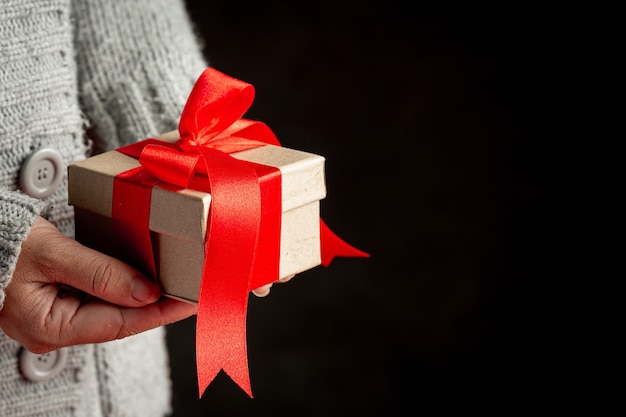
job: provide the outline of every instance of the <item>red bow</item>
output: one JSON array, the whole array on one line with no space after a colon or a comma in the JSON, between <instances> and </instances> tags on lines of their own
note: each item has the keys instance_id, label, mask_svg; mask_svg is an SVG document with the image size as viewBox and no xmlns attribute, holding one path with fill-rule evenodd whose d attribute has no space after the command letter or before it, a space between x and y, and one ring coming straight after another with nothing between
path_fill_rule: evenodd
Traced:
<instances>
[{"instance_id":1,"label":"red bow","mask_svg":"<svg viewBox=\"0 0 626 417\"><path fill-rule=\"evenodd\" d=\"M179 125L180 140L173 145L151 140L120 149L125 153L138 157L144 169L164 182L186 188L194 181L198 174L208 179L207 191L212 195L207 231L204 268L198 303L196 338L196 348L199 390L201 395L222 368L251 398L245 331L248 294L252 289L278 280L278 274L281 204L280 173L278 169L251 164L236 159L227 154L268 144L281 146L273 132L263 123L240 118L253 102L254 87L208 67L202 74L196 83L184 108ZM347 244L333 233L320 218L320 229L322 264L326 267L335 256L366 257L370 255Z\"/></svg>"}]
</instances>

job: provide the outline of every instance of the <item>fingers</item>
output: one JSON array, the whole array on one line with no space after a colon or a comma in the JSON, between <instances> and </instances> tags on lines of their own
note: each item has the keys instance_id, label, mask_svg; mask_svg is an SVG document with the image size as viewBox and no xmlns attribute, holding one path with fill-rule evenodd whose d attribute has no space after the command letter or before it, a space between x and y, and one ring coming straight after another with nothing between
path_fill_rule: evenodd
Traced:
<instances>
[{"instance_id":1,"label":"fingers","mask_svg":"<svg viewBox=\"0 0 626 417\"><path fill-rule=\"evenodd\" d=\"M252 293L258 297L264 297L268 295L269 295L271 288L273 284L271 283L260 287L253 290L252 289ZM294 275L296 274L281 278L276 282L279 283L285 283L289 281L294 277L296 276Z\"/></svg>"},{"instance_id":2,"label":"fingers","mask_svg":"<svg viewBox=\"0 0 626 417\"><path fill-rule=\"evenodd\" d=\"M157 302L140 308L129 308L119 307L99 301L82 305L77 311L71 322L71 326L68 330L68 334L76 340L80 339L82 343L96 343L106 340L113 340L123 338L178 321L185 319L197 313L197 306L192 304L164 297Z\"/></svg>"},{"instance_id":3,"label":"fingers","mask_svg":"<svg viewBox=\"0 0 626 417\"><path fill-rule=\"evenodd\" d=\"M252 290L252 293L258 297L264 297L268 295L272 286L272 284L271 283L262 286L256 289Z\"/></svg>"},{"instance_id":4,"label":"fingers","mask_svg":"<svg viewBox=\"0 0 626 417\"><path fill-rule=\"evenodd\" d=\"M197 305L163 297L158 302L139 308L133 308L121 307L95 299L87 303L82 303L70 300L57 300L51 310L46 326L20 342L32 353L43 353L70 345L97 343L120 339L187 318L197 313Z\"/></svg>"},{"instance_id":5,"label":"fingers","mask_svg":"<svg viewBox=\"0 0 626 417\"><path fill-rule=\"evenodd\" d=\"M65 283L103 300L123 306L135 307L155 302L161 295L160 289L156 283L135 269L120 261L80 245L76 243L76 248L72 252L73 257L68 257L66 264L63 268L66 272L65 277L60 277L60 282Z\"/></svg>"},{"instance_id":6,"label":"fingers","mask_svg":"<svg viewBox=\"0 0 626 417\"><path fill-rule=\"evenodd\" d=\"M279 280L280 283L285 283L289 281L296 276L295 275L294 273L293 275L292 275L285 277L284 277L280 279Z\"/></svg>"}]
</instances>

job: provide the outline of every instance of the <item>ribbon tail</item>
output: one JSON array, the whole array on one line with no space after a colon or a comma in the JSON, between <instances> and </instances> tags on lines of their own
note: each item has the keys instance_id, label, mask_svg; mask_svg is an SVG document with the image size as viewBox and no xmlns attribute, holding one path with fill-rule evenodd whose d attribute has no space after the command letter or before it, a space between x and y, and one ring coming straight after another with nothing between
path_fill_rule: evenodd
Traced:
<instances>
[{"instance_id":1,"label":"ribbon tail","mask_svg":"<svg viewBox=\"0 0 626 417\"><path fill-rule=\"evenodd\" d=\"M362 251L352 246L337 236L325 223L321 218L320 220L321 257L321 264L326 267L330 264L335 257L346 257L369 258L370 254Z\"/></svg>"},{"instance_id":2,"label":"ribbon tail","mask_svg":"<svg viewBox=\"0 0 626 417\"><path fill-rule=\"evenodd\" d=\"M198 337L196 343L196 348L198 375L198 384L200 397L222 369L249 397L253 398L249 375L246 340L246 320L247 290L246 293L238 300L230 300L231 306L221 305L221 308L206 310L199 310L197 322ZM218 288L206 288L215 292ZM245 305L240 303L245 300Z\"/></svg>"},{"instance_id":3,"label":"ribbon tail","mask_svg":"<svg viewBox=\"0 0 626 417\"><path fill-rule=\"evenodd\" d=\"M258 180L255 171L230 156L219 151L208 149L203 152L212 194L202 279L200 289L196 329L196 354L200 397L221 369L251 397L246 340L246 320L250 278L255 259L255 252L261 215L261 201Z\"/></svg>"}]
</instances>

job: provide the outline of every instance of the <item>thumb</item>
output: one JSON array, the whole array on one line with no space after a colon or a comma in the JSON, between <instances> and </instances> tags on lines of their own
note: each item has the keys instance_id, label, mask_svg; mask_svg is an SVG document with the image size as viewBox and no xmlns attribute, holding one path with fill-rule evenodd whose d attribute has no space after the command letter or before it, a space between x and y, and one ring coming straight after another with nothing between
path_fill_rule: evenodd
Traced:
<instances>
[{"instance_id":1,"label":"thumb","mask_svg":"<svg viewBox=\"0 0 626 417\"><path fill-rule=\"evenodd\" d=\"M40 217L35 223L28 238L24 243L27 247L25 252L33 256L41 271L45 271L44 276L48 283L60 283L79 290L98 298L115 304L130 307L136 307L155 302L161 295L160 289L156 283L136 269L114 258L82 245L76 241L65 236L55 227Z\"/></svg>"},{"instance_id":2,"label":"thumb","mask_svg":"<svg viewBox=\"0 0 626 417\"><path fill-rule=\"evenodd\" d=\"M63 278L61 282L83 291L98 298L118 305L132 307L140 306L157 301L161 294L159 286L152 280L134 268L114 258L91 249L72 241L76 247L72 257L76 260L69 265L67 277L72 277L65 282Z\"/></svg>"}]
</instances>

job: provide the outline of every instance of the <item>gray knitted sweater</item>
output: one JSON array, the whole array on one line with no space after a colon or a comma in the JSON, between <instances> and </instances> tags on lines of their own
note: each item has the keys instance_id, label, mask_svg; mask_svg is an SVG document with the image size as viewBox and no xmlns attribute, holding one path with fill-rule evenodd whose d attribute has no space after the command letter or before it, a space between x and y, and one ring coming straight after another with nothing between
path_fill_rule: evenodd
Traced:
<instances>
[{"instance_id":1,"label":"gray knitted sweater","mask_svg":"<svg viewBox=\"0 0 626 417\"><path fill-rule=\"evenodd\" d=\"M61 152L65 164L82 159L96 151L113 149L121 145L176 128L179 115L195 80L206 66L182 0L0 0L0 309L5 302L4 289L10 282L22 242L28 234L36 216L46 210L49 219L66 235L73 236L73 210L67 203L67 181L45 201L35 200L19 190L20 168L27 157L41 147L52 147ZM163 328L114 342L71 347L67 366L56 378L43 382L31 382L21 376L18 364L20 345L0 331L0 417L21 416L163 416L170 410L170 386Z\"/></svg>"}]
</instances>

